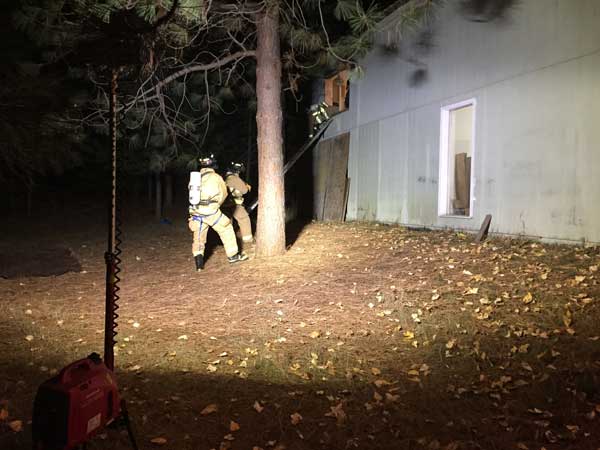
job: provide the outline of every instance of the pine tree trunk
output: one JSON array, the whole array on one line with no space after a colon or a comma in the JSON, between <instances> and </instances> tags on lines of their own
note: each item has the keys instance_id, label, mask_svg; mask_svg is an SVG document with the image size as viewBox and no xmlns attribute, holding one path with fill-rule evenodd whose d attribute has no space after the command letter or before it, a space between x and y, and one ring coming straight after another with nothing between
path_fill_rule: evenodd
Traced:
<instances>
[{"instance_id":1,"label":"pine tree trunk","mask_svg":"<svg viewBox=\"0 0 600 450\"><path fill-rule=\"evenodd\" d=\"M165 207L170 209L173 205L173 197L174 199L173 190L173 176L170 174L165 174Z\"/></svg>"},{"instance_id":2,"label":"pine tree trunk","mask_svg":"<svg viewBox=\"0 0 600 450\"><path fill-rule=\"evenodd\" d=\"M148 206L152 205L153 197L153 175L151 174L147 176L147 198Z\"/></svg>"},{"instance_id":3,"label":"pine tree trunk","mask_svg":"<svg viewBox=\"0 0 600 450\"><path fill-rule=\"evenodd\" d=\"M17 191L15 188L13 183L9 181L8 184L8 191L6 196L4 197L7 199L7 203L3 205L5 207L8 214L12 213L14 212L16 203L15 204L15 199L17 195Z\"/></svg>"},{"instance_id":4,"label":"pine tree trunk","mask_svg":"<svg viewBox=\"0 0 600 450\"><path fill-rule=\"evenodd\" d=\"M129 199L131 200L133 204L139 204L140 199L141 195L142 187L143 180L139 177L135 177L133 185L133 194L129 194L133 196Z\"/></svg>"},{"instance_id":5,"label":"pine tree trunk","mask_svg":"<svg viewBox=\"0 0 600 450\"><path fill-rule=\"evenodd\" d=\"M162 217L162 186L161 173L156 173L155 176L155 218L159 221Z\"/></svg>"},{"instance_id":6,"label":"pine tree trunk","mask_svg":"<svg viewBox=\"0 0 600 450\"><path fill-rule=\"evenodd\" d=\"M281 60L279 34L279 10L277 4L272 5L257 23L257 35L258 39L256 59L257 84L256 88L257 100L257 133L259 178L257 230L257 256L277 256L285 253L285 222L282 138L281 75Z\"/></svg>"},{"instance_id":7,"label":"pine tree trunk","mask_svg":"<svg viewBox=\"0 0 600 450\"><path fill-rule=\"evenodd\" d=\"M248 110L247 118L248 120L248 134L247 153L246 158L247 156L246 167L246 182L252 185L252 167L251 169L253 152L254 141L253 118L250 110Z\"/></svg>"},{"instance_id":8,"label":"pine tree trunk","mask_svg":"<svg viewBox=\"0 0 600 450\"><path fill-rule=\"evenodd\" d=\"M33 206L33 188L32 184L27 186L26 201L26 213L28 218L32 217L32 213L33 209L32 204Z\"/></svg>"}]
</instances>

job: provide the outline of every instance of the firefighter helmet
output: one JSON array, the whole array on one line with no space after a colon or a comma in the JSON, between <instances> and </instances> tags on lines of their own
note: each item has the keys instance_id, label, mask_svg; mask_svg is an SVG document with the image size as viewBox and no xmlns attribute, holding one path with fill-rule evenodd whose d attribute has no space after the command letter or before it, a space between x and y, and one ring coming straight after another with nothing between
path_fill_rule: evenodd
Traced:
<instances>
[{"instance_id":1,"label":"firefighter helmet","mask_svg":"<svg viewBox=\"0 0 600 450\"><path fill-rule=\"evenodd\" d=\"M237 162L231 162L228 168L228 173L231 173L239 175L241 173L245 172L245 166L243 163Z\"/></svg>"},{"instance_id":2,"label":"firefighter helmet","mask_svg":"<svg viewBox=\"0 0 600 450\"><path fill-rule=\"evenodd\" d=\"M201 169L202 168L211 168L215 169L217 166L216 158L215 158L214 154L210 153L211 154L205 154L200 156L199 161Z\"/></svg>"}]
</instances>

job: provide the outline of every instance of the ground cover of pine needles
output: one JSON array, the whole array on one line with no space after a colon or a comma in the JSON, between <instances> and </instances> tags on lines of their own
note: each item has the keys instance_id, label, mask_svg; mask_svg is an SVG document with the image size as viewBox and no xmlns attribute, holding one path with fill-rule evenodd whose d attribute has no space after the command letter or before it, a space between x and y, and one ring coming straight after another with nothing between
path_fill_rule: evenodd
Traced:
<instances>
[{"instance_id":1,"label":"ground cover of pine needles","mask_svg":"<svg viewBox=\"0 0 600 450\"><path fill-rule=\"evenodd\" d=\"M189 247L190 236L184 221L158 225L140 215L125 222L119 330L116 366L122 395L127 399L141 448L195 449L591 449L600 449L600 253L598 248L550 245L526 240L493 238L483 244L474 244L472 234L412 231L400 227L368 224L309 224L290 230L290 248L284 257L228 265L221 246L214 246L203 273L195 273ZM0 279L0 449L30 449L31 407L37 386L69 362L103 349L104 231L102 224L74 224L11 228L14 246L35 236L39 244L71 247L84 271L45 278ZM91 443L90 449L128 449L126 436L119 430L106 430Z\"/></svg>"}]
</instances>

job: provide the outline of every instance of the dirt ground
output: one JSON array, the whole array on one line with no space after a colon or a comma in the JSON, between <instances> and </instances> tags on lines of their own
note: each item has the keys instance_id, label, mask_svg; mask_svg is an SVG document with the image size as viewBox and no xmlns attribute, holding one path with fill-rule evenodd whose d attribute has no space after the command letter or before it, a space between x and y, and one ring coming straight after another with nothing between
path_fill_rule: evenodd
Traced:
<instances>
[{"instance_id":1,"label":"dirt ground","mask_svg":"<svg viewBox=\"0 0 600 450\"><path fill-rule=\"evenodd\" d=\"M140 214L125 221L116 369L122 395L127 399L140 447L179 450L220 449L447 449L565 449L600 450L600 249L549 245L529 241L492 238L482 245L473 244L473 236L460 233L413 231L399 227L367 224L308 224L290 231L290 246L286 256L265 260L255 259L229 267L221 246L215 247L202 273L194 272L186 223L158 224ZM17 247L34 239L40 245L58 245L72 249L84 270L53 277L0 280L0 450L30 449L32 399L39 384L70 362L102 349L103 327L105 224L88 217L85 225L75 220L31 226L8 224L2 238ZM91 443L90 449L129 449L123 430L106 430Z\"/></svg>"}]
</instances>

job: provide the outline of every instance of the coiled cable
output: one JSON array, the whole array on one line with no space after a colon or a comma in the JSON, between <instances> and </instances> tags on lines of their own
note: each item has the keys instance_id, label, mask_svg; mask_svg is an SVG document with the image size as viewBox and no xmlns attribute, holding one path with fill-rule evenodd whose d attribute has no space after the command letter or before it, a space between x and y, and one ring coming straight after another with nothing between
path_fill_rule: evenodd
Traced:
<instances>
[{"instance_id":1,"label":"coiled cable","mask_svg":"<svg viewBox=\"0 0 600 450\"><path fill-rule=\"evenodd\" d=\"M117 329L119 291L121 254L121 226L119 200L117 193L117 116L116 106L118 81L118 69L113 69L111 75L109 103L110 118L111 164L111 190L109 216L108 250L105 254L106 274L105 334L104 351L104 360L106 365L110 370L114 370L114 347L116 343Z\"/></svg>"}]
</instances>

